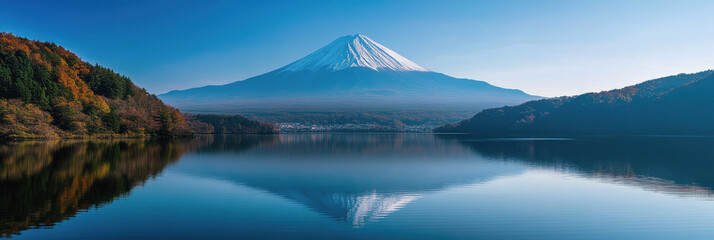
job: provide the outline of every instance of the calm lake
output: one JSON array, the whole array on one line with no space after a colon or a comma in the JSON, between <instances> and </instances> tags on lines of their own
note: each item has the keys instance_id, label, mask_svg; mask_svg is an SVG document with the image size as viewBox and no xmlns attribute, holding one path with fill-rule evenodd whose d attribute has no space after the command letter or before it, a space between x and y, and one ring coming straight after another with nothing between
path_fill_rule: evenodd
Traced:
<instances>
[{"instance_id":1,"label":"calm lake","mask_svg":"<svg viewBox=\"0 0 714 240\"><path fill-rule=\"evenodd\" d=\"M118 140L31 142L0 144L0 236L16 239L337 239L714 239L714 137L640 137L556 139L482 139L462 135L403 134L285 134L281 135L248 135L200 136L194 139L160 140Z\"/></svg>"}]
</instances>

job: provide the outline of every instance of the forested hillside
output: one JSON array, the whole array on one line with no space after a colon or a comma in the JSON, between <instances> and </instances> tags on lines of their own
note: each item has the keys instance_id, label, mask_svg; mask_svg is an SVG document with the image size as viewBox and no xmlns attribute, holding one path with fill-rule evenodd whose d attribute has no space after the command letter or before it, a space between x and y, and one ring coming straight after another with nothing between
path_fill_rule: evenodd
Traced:
<instances>
[{"instance_id":1,"label":"forested hillside","mask_svg":"<svg viewBox=\"0 0 714 240\"><path fill-rule=\"evenodd\" d=\"M98 136L185 135L192 134L183 116L178 110L166 105L154 95L134 85L129 78L118 74L107 68L85 62L69 51L53 43L30 40L7 33L0 33L0 138L44 138Z\"/></svg>"},{"instance_id":2,"label":"forested hillside","mask_svg":"<svg viewBox=\"0 0 714 240\"><path fill-rule=\"evenodd\" d=\"M710 70L692 74L681 74L652 80L620 89L595 93L591 93L570 97L563 97L532 101L516 106L488 109L476 114L473 118L437 128L434 132L455 132L470 133L485 136L560 136L587 135L605 135L672 134L705 135L714 134L714 111L711 107L714 102L714 71Z\"/></svg>"},{"instance_id":3,"label":"forested hillside","mask_svg":"<svg viewBox=\"0 0 714 240\"><path fill-rule=\"evenodd\" d=\"M279 129L276 125L269 123L265 123L249 119L240 115L216 115L202 114L192 115L186 114L185 116L187 119L190 127L194 133L209 134L269 134L278 133Z\"/></svg>"}]
</instances>

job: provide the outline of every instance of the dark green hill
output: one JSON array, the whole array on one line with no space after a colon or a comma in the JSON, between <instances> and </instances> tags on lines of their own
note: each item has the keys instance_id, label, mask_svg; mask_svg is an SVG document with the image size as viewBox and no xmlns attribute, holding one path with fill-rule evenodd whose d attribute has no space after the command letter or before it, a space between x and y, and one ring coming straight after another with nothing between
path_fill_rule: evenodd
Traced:
<instances>
[{"instance_id":1,"label":"dark green hill","mask_svg":"<svg viewBox=\"0 0 714 240\"><path fill-rule=\"evenodd\" d=\"M270 134L279 133L279 130L277 126L273 124L261 122L249 119L240 115L219 115L199 114L195 115L189 114L184 115L188 121L190 126L194 133L209 134Z\"/></svg>"},{"instance_id":2,"label":"dark green hill","mask_svg":"<svg viewBox=\"0 0 714 240\"><path fill-rule=\"evenodd\" d=\"M482 111L470 119L437 128L434 132L452 132L469 133L485 136L566 136L589 135L637 135L668 134L709 135L714 134L714 111L711 107L714 102L714 71L710 70L693 74L683 74L651 80L625 88L597 93L591 93L570 97L561 97L527 102L521 105L489 109Z\"/></svg>"}]
</instances>

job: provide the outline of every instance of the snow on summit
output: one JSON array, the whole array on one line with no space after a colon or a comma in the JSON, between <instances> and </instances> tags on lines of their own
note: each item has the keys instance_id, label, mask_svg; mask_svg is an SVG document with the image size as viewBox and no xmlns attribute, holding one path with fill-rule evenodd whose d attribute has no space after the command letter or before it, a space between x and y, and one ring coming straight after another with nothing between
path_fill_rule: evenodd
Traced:
<instances>
[{"instance_id":1,"label":"snow on summit","mask_svg":"<svg viewBox=\"0 0 714 240\"><path fill-rule=\"evenodd\" d=\"M365 36L360 34L341 37L322 48L280 69L280 70L285 71L316 70L328 70L335 71L355 67L364 67L379 70L387 69L397 71L430 71L424 68Z\"/></svg>"}]
</instances>

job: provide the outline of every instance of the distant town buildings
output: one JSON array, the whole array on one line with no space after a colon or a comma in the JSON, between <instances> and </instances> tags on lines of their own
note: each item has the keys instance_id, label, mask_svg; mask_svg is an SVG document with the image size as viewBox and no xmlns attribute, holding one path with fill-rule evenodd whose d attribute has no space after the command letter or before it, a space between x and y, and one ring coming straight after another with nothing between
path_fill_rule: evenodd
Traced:
<instances>
[{"instance_id":1,"label":"distant town buildings","mask_svg":"<svg viewBox=\"0 0 714 240\"><path fill-rule=\"evenodd\" d=\"M358 132L430 132L434 128L438 125L407 125L396 127L388 127L375 124L333 124L321 125L301 123L291 122L293 123L277 123L281 132L353 132L351 131Z\"/></svg>"}]
</instances>

